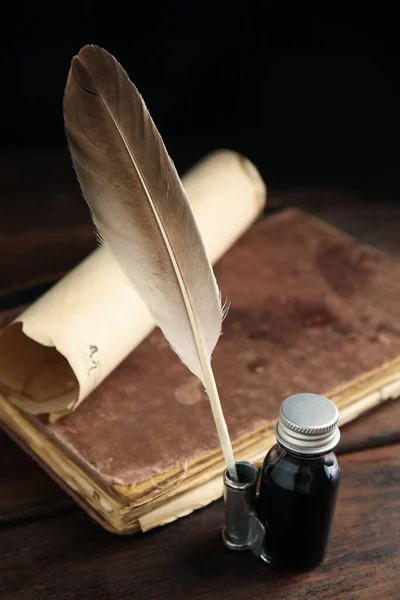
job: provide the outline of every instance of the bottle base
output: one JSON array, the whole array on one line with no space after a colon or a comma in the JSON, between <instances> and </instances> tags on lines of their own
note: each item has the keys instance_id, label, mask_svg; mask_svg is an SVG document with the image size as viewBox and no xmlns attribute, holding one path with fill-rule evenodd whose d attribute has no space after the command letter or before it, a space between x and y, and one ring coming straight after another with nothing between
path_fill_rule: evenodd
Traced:
<instances>
[{"instance_id":1,"label":"bottle base","mask_svg":"<svg viewBox=\"0 0 400 600\"><path fill-rule=\"evenodd\" d=\"M323 562L324 558L324 554L319 555L311 557L306 561L302 561L288 560L278 559L269 555L263 550L260 557L264 562L274 569L282 571L291 572L304 572L309 571L315 568Z\"/></svg>"}]
</instances>

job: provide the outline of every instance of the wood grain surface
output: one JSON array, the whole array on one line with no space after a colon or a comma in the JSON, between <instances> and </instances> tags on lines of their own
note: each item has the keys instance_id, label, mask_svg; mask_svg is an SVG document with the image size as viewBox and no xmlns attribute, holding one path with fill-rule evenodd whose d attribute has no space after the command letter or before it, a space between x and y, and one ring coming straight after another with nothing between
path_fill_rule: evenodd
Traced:
<instances>
[{"instance_id":1,"label":"wood grain surface","mask_svg":"<svg viewBox=\"0 0 400 600\"><path fill-rule=\"evenodd\" d=\"M323 564L312 572L300 575L274 572L249 552L237 553L227 550L222 544L220 537L223 520L222 500L180 521L149 533L123 539L105 532L81 513L53 517L1 531L0 544L2 559L0 565L2 600L76 599L93 598L100 600L123 598L134 600L184 599L241 600L255 598L269 600L297 599L334 600L341 598L348 600L395 600L400 582L400 555L398 547L400 532L400 444L346 455L341 460L343 479L328 556Z\"/></svg>"},{"instance_id":2,"label":"wood grain surface","mask_svg":"<svg viewBox=\"0 0 400 600\"><path fill-rule=\"evenodd\" d=\"M81 196L68 155L57 156L40 155L18 160L2 161L0 165L0 195L3 213L0 222L0 297L4 295L57 279L79 262L96 246L96 240L89 213Z\"/></svg>"},{"instance_id":3,"label":"wood grain surface","mask_svg":"<svg viewBox=\"0 0 400 600\"><path fill-rule=\"evenodd\" d=\"M161 600L191 598L195 600L249 599L288 600L398 600L400 596L400 402L395 400L375 410L343 428L339 450L343 476L337 511L328 556L323 565L309 573L298 575L275 573L249 553L233 553L224 548L219 537L224 517L221 501L169 526L129 538L114 536L90 520L48 476L4 434L0 434L0 600L116 600L120 599ZM36 286L51 282L68 270L94 247L91 225L66 159L38 157L33 164L3 164L0 168L0 192L8 200L9 210L0 222L0 304L11 307L34 298ZM364 241L400 257L400 205L384 199L375 204L353 191L325 189L270 191L270 205L295 205L322 218ZM50 166L54 176L42 181L41 170Z\"/></svg>"},{"instance_id":4,"label":"wood grain surface","mask_svg":"<svg viewBox=\"0 0 400 600\"><path fill-rule=\"evenodd\" d=\"M343 454L369 448L373 448L390 444L400 443L400 400L396 399L379 408L375 409L353 422L348 424L342 428L341 435L341 439L337 450L337 454Z\"/></svg>"}]
</instances>

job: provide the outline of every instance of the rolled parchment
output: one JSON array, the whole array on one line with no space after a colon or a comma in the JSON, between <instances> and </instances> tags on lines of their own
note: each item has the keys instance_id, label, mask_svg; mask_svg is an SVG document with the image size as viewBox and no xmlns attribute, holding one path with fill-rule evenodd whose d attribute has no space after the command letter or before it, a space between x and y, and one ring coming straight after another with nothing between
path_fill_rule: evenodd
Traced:
<instances>
[{"instance_id":1,"label":"rolled parchment","mask_svg":"<svg viewBox=\"0 0 400 600\"><path fill-rule=\"evenodd\" d=\"M155 327L154 322L147 308L130 285L106 246L95 251L0 333L0 391L9 401L31 414L43 414L54 413L58 416L75 409ZM261 212L265 204L266 188L256 168L244 157L229 151L220 151L207 157L182 178L184 186L192 205L211 262L215 263L250 225Z\"/></svg>"}]
</instances>

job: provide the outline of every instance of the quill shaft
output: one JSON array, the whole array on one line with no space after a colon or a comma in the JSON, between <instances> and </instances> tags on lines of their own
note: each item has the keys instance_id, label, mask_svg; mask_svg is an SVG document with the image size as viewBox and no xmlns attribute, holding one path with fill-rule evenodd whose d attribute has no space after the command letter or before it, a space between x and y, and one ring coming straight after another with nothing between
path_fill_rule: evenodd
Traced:
<instances>
[{"instance_id":1,"label":"quill shaft","mask_svg":"<svg viewBox=\"0 0 400 600\"><path fill-rule=\"evenodd\" d=\"M234 481L238 481L237 471L231 441L219 398L218 391L213 372L210 365L207 365L204 373L205 385L209 399L221 446L230 476Z\"/></svg>"}]
</instances>

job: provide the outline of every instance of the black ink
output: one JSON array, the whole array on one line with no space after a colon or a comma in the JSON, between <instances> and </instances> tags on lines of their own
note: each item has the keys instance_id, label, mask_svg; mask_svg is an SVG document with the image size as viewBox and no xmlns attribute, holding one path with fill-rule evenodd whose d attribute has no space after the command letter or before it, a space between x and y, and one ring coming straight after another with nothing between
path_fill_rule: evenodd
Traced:
<instances>
[{"instance_id":1,"label":"black ink","mask_svg":"<svg viewBox=\"0 0 400 600\"><path fill-rule=\"evenodd\" d=\"M272 565L289 570L302 571L310 569L320 563L324 556L328 540L331 522L333 517L340 477L340 470L335 454L331 452L325 455L311 458L290 453L277 443L268 453L263 464L258 505L260 518L268 525L264 549L266 561Z\"/></svg>"}]
</instances>

